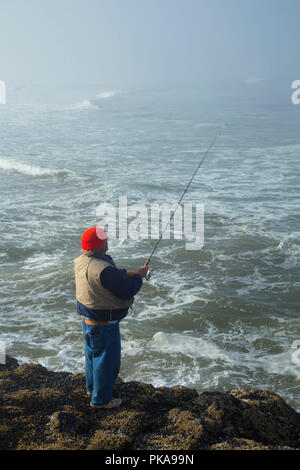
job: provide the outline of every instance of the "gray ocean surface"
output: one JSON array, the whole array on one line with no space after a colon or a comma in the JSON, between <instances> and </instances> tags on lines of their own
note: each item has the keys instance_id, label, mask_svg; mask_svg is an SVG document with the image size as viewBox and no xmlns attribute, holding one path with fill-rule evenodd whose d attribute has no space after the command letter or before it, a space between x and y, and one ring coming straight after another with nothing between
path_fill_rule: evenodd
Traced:
<instances>
[{"instance_id":1,"label":"gray ocean surface","mask_svg":"<svg viewBox=\"0 0 300 470\"><path fill-rule=\"evenodd\" d=\"M120 375L124 381L139 380L158 386L184 385L202 391L241 388L266 388L278 393L299 411L300 354L295 347L300 339L299 301L300 297L300 190L300 108L288 102L278 103L236 95L210 98L200 94L197 88L165 89L134 87L130 89L104 88L95 85L53 93L52 98L29 87L8 89L8 104L0 106L0 129L1 245L0 257L1 341L5 343L7 352L21 362L37 362L53 370L82 372L84 368L83 343L80 318L76 313L73 260L80 252L80 237L84 230L98 223L96 207L105 202L118 207L119 196L127 196L128 205L173 204L177 202L203 154L217 133L222 133L200 170L183 202L205 205L205 241L202 250L186 251L184 240L163 240L152 259L153 277L136 297L134 308L120 325L122 342L122 365ZM144 264L157 240L109 240L109 252L119 267L135 269Z\"/></svg>"}]
</instances>

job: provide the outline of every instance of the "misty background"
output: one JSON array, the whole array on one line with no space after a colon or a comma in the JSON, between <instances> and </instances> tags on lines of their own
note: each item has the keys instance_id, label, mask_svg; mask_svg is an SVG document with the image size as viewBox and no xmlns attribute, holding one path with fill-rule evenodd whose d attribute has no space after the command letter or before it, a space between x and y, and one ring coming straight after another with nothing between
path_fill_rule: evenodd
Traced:
<instances>
[{"instance_id":1,"label":"misty background","mask_svg":"<svg viewBox=\"0 0 300 470\"><path fill-rule=\"evenodd\" d=\"M72 85L74 89L86 85L123 88L145 86L178 87L195 86L204 94L214 96L225 96L246 95L274 101L290 102L292 80L299 79L299 23L300 3L296 0L162 0L25 0L0 0L0 79L6 81L8 102L15 99L16 87L36 86L36 91L47 88L47 93L57 93L61 86Z\"/></svg>"}]
</instances>

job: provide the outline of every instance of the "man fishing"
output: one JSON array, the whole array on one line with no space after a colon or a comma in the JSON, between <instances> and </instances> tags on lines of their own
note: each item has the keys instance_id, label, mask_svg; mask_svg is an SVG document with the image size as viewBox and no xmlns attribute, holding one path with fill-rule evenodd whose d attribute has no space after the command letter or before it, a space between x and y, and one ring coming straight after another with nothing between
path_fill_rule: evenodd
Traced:
<instances>
[{"instance_id":1,"label":"man fishing","mask_svg":"<svg viewBox=\"0 0 300 470\"><path fill-rule=\"evenodd\" d=\"M97 227L88 229L84 232L81 239L82 245L82 254L74 260L75 270L77 312L82 318L82 329L85 340L85 374L87 394L92 398L89 406L103 408L114 408L121 405L122 399L112 398L112 391L120 369L121 361L121 347L119 323L128 314L128 310L134 301L134 297L141 288L149 268L146 266L140 267L136 272L117 268L111 256L106 254L108 249L107 234L104 229Z\"/></svg>"}]
</instances>

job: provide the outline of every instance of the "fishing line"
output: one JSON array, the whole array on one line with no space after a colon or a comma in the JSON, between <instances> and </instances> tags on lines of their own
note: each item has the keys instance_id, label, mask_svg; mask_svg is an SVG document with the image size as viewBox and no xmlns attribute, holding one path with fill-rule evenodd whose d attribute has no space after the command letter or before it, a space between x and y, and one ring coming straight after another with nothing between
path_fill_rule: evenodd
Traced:
<instances>
[{"instance_id":1,"label":"fishing line","mask_svg":"<svg viewBox=\"0 0 300 470\"><path fill-rule=\"evenodd\" d=\"M218 132L205 152L202 157L188 184L182 194L179 200L175 209L172 213L167 224L166 225L160 236L151 253L144 265L145 266L149 266L152 257L162 239L165 232L172 220L176 211L181 203L184 197L192 183L196 175L206 158L209 153L214 146L219 136L223 135L222 134L221 132ZM146 279L146 280L150 280L152 276L152 271L150 268L147 274Z\"/></svg>"}]
</instances>

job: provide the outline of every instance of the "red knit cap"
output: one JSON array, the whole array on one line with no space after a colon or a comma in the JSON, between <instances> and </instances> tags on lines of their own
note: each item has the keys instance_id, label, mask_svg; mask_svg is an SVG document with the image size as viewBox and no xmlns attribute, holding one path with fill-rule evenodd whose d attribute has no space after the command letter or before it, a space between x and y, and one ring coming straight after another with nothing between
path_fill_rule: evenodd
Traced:
<instances>
[{"instance_id":1,"label":"red knit cap","mask_svg":"<svg viewBox=\"0 0 300 470\"><path fill-rule=\"evenodd\" d=\"M81 238L82 244L82 249L89 251L89 250L93 250L98 248L104 243L107 238L107 234L103 228L99 227L95 227L87 229L84 233L83 233Z\"/></svg>"}]
</instances>

